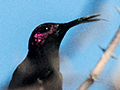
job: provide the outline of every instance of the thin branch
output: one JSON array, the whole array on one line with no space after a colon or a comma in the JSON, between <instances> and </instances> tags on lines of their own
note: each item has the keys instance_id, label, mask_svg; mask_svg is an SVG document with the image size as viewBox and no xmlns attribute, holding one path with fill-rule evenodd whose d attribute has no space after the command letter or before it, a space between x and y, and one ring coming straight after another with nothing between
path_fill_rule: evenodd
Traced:
<instances>
[{"instance_id":1,"label":"thin branch","mask_svg":"<svg viewBox=\"0 0 120 90\"><path fill-rule=\"evenodd\" d=\"M120 8L119 7L115 5L116 8L119 13L120 13Z\"/></svg>"},{"instance_id":2,"label":"thin branch","mask_svg":"<svg viewBox=\"0 0 120 90\"><path fill-rule=\"evenodd\" d=\"M80 90L87 90L95 81L96 79L97 81L98 77L105 66L106 64L113 54L114 51L118 44L120 40L120 28L119 28L116 34L111 42L104 53L101 57L98 63L93 70L90 75L85 81L86 82L82 82L84 83L77 89Z\"/></svg>"}]
</instances>

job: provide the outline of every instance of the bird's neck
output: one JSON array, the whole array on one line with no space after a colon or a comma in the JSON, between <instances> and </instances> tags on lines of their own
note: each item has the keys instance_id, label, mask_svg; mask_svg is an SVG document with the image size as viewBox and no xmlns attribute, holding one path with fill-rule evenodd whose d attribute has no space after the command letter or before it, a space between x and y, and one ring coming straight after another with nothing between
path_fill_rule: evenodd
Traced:
<instances>
[{"instance_id":1,"label":"bird's neck","mask_svg":"<svg viewBox=\"0 0 120 90\"><path fill-rule=\"evenodd\" d=\"M36 49L29 50L28 55L28 57L33 58L32 60L36 60L33 62L44 62L39 64L44 64L45 62L46 65L50 65L50 67L58 71L59 71L59 48L54 46L48 47L49 46L45 46L41 47L43 46L40 47Z\"/></svg>"}]
</instances>

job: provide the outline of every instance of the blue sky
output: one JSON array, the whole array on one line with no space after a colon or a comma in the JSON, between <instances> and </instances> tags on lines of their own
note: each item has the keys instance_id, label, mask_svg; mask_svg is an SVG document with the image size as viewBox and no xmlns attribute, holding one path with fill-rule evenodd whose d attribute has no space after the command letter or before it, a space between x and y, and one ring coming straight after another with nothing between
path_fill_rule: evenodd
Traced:
<instances>
[{"instance_id":1,"label":"blue sky","mask_svg":"<svg viewBox=\"0 0 120 90\"><path fill-rule=\"evenodd\" d=\"M0 42L1 42L0 47L0 90L1 90L7 86L11 78L12 74L19 63L23 61L27 54L28 48L28 41L31 33L35 27L43 23L48 22L57 22L62 23L70 21L80 17L92 14L100 14L102 15L98 18L103 18L109 21L102 21L89 23L78 25L70 29L65 36L61 44L60 49L60 53L61 71L63 75L63 79L64 83L63 86L63 90L76 90L79 85L86 79L98 61L102 54L102 52L99 48L98 45L103 46L101 47L106 48L109 43L118 29L120 25L120 15L117 11L115 7L116 4L119 8L120 6L120 0L65 0L61 1L57 0L36 0L34 1L30 0L18 1L12 0L6 1L1 0L0 3ZM89 90L109 90L114 87L113 80L114 75L118 61L111 58L110 60L101 74L98 80L91 86ZM120 55L120 43L114 53L118 58Z\"/></svg>"}]
</instances>

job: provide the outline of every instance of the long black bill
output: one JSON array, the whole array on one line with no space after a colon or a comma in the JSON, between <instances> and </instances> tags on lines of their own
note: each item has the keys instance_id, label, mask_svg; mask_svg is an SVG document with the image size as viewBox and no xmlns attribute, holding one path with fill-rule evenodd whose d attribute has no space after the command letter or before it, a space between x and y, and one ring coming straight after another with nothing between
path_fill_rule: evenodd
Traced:
<instances>
[{"instance_id":1,"label":"long black bill","mask_svg":"<svg viewBox=\"0 0 120 90\"><path fill-rule=\"evenodd\" d=\"M63 26L67 28L70 28L74 26L82 23L91 22L102 20L105 20L103 19L98 19L100 18L92 19L101 15L97 14L93 14L95 15L91 15L80 18L77 19L67 23L63 23L65 24Z\"/></svg>"},{"instance_id":2,"label":"long black bill","mask_svg":"<svg viewBox=\"0 0 120 90\"><path fill-rule=\"evenodd\" d=\"M63 23L59 24L58 31L59 29L59 40L61 41L63 38L65 34L69 29L70 28L74 26L82 23L91 22L102 20L103 20L105 19L94 18L101 15L97 14L94 14L94 15L87 16L85 17L79 18L67 23Z\"/></svg>"}]
</instances>

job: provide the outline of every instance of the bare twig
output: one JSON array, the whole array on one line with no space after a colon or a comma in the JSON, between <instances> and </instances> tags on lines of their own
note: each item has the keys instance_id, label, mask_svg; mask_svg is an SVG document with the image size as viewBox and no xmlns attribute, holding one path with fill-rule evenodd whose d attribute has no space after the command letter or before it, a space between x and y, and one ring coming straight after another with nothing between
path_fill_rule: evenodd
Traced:
<instances>
[{"instance_id":1,"label":"bare twig","mask_svg":"<svg viewBox=\"0 0 120 90\"><path fill-rule=\"evenodd\" d=\"M116 34L111 42L104 53L100 59L98 63L93 70L90 75L85 81L86 82L82 82L84 83L77 89L80 90L86 90L93 84L95 80L97 80L98 77L105 66L106 64L113 54L114 51L118 44L120 40L120 28L119 28Z\"/></svg>"},{"instance_id":2,"label":"bare twig","mask_svg":"<svg viewBox=\"0 0 120 90\"><path fill-rule=\"evenodd\" d=\"M119 7L115 5L116 8L119 13L120 13L120 8Z\"/></svg>"}]
</instances>

